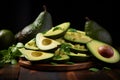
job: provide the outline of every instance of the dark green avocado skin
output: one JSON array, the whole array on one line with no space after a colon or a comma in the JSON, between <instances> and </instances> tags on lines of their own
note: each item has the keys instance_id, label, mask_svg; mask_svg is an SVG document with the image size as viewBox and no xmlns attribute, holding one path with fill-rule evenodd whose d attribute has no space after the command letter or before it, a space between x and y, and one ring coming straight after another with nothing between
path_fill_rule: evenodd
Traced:
<instances>
[{"instance_id":1,"label":"dark green avocado skin","mask_svg":"<svg viewBox=\"0 0 120 80\"><path fill-rule=\"evenodd\" d=\"M112 37L110 33L103 27L95 21L91 20L87 20L89 21L86 21L85 26L85 31L87 36L89 36L94 39L97 40L104 42L108 44L112 45Z\"/></svg>"},{"instance_id":2,"label":"dark green avocado skin","mask_svg":"<svg viewBox=\"0 0 120 80\"><path fill-rule=\"evenodd\" d=\"M15 35L15 38L17 42L19 41L25 43L29 41L30 40L35 37L35 36L38 32L42 32L46 31L52 27L53 26L52 23L52 19L51 14L47 11L45 10L41 12L35 20L34 22L26 26L20 31Z\"/></svg>"}]
</instances>

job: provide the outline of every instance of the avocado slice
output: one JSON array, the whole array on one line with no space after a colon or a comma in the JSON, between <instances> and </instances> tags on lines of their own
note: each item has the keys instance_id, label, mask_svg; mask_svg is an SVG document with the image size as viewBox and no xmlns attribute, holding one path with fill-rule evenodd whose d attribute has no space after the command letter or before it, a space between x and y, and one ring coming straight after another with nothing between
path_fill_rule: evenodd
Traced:
<instances>
[{"instance_id":1,"label":"avocado slice","mask_svg":"<svg viewBox=\"0 0 120 80\"><path fill-rule=\"evenodd\" d=\"M87 44L86 43L92 40L93 39L88 36L84 34L86 33L83 31L77 30L75 31L74 29L74 31L70 29L67 29L69 30L65 33L64 38L65 40L77 43Z\"/></svg>"},{"instance_id":2,"label":"avocado slice","mask_svg":"<svg viewBox=\"0 0 120 80\"><path fill-rule=\"evenodd\" d=\"M99 24L95 21L93 20L89 20L85 22L85 26L84 29L85 27L84 31L85 31L87 36L89 36L94 39L104 42L111 45L112 43L112 38L109 32Z\"/></svg>"},{"instance_id":3,"label":"avocado slice","mask_svg":"<svg viewBox=\"0 0 120 80\"><path fill-rule=\"evenodd\" d=\"M23 46L27 49L35 50L39 50L39 49L36 44L35 38L32 39L26 43L25 42L25 46Z\"/></svg>"},{"instance_id":4,"label":"avocado slice","mask_svg":"<svg viewBox=\"0 0 120 80\"><path fill-rule=\"evenodd\" d=\"M48 53L40 51L29 50L24 48L20 48L19 50L24 56L27 60L32 61L37 61L49 59L53 57L55 55L52 53Z\"/></svg>"},{"instance_id":5,"label":"avocado slice","mask_svg":"<svg viewBox=\"0 0 120 80\"><path fill-rule=\"evenodd\" d=\"M48 30L53 26L52 23L52 18L51 14L47 11L45 5L44 7L44 11L40 12L40 13L34 21L26 26L15 35L15 38L17 42L21 42L25 43L29 41L30 40L35 37L35 35L39 32L44 32Z\"/></svg>"},{"instance_id":6,"label":"avocado slice","mask_svg":"<svg viewBox=\"0 0 120 80\"><path fill-rule=\"evenodd\" d=\"M76 53L70 52L72 53L68 54L70 57L70 61L75 62L81 62L86 61L91 57L89 55L82 53Z\"/></svg>"},{"instance_id":7,"label":"avocado slice","mask_svg":"<svg viewBox=\"0 0 120 80\"><path fill-rule=\"evenodd\" d=\"M88 41L87 46L89 50L97 59L107 63L117 63L120 59L120 53L113 47L108 44L101 41L95 40L93 40L89 42Z\"/></svg>"},{"instance_id":8,"label":"avocado slice","mask_svg":"<svg viewBox=\"0 0 120 80\"><path fill-rule=\"evenodd\" d=\"M35 40L36 38L36 43L37 47L41 50L50 50L55 48L59 46L57 45L60 45L60 43L52 39L48 38L45 37L45 35L44 37L42 33L39 33L37 34Z\"/></svg>"},{"instance_id":9,"label":"avocado slice","mask_svg":"<svg viewBox=\"0 0 120 80\"><path fill-rule=\"evenodd\" d=\"M72 52L79 53L87 53L88 52L88 48L87 50L86 45L76 44L75 44L70 47L70 48Z\"/></svg>"},{"instance_id":10,"label":"avocado slice","mask_svg":"<svg viewBox=\"0 0 120 80\"><path fill-rule=\"evenodd\" d=\"M53 57L53 62L58 63L65 63L69 61L70 57L67 55L58 55Z\"/></svg>"},{"instance_id":11,"label":"avocado slice","mask_svg":"<svg viewBox=\"0 0 120 80\"><path fill-rule=\"evenodd\" d=\"M60 38L62 36L63 36L70 26L70 22L64 22L60 24L55 26L56 27L53 27L45 33L44 34L45 37L47 37L55 39Z\"/></svg>"}]
</instances>

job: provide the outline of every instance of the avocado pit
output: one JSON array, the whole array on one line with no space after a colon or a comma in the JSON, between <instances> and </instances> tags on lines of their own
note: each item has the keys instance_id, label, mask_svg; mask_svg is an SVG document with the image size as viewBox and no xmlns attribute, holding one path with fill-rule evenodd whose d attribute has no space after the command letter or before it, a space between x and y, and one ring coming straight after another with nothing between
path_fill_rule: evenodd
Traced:
<instances>
[{"instance_id":1,"label":"avocado pit","mask_svg":"<svg viewBox=\"0 0 120 80\"><path fill-rule=\"evenodd\" d=\"M31 53L32 56L37 57L41 56L43 54L40 52L35 51Z\"/></svg>"},{"instance_id":2,"label":"avocado pit","mask_svg":"<svg viewBox=\"0 0 120 80\"><path fill-rule=\"evenodd\" d=\"M44 45L48 45L52 43L53 42L49 39L43 39L42 44Z\"/></svg>"},{"instance_id":3,"label":"avocado pit","mask_svg":"<svg viewBox=\"0 0 120 80\"><path fill-rule=\"evenodd\" d=\"M101 56L108 58L112 57L114 53L113 49L109 46L103 45L105 46L101 46L98 48L98 52L99 52Z\"/></svg>"}]
</instances>

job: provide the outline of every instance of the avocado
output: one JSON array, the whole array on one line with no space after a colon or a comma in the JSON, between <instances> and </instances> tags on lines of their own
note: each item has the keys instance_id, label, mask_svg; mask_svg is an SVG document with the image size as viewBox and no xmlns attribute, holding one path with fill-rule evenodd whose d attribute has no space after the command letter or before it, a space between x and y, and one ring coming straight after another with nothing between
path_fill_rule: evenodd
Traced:
<instances>
[{"instance_id":1,"label":"avocado","mask_svg":"<svg viewBox=\"0 0 120 80\"><path fill-rule=\"evenodd\" d=\"M77 53L75 52L80 53L87 53L88 52L88 48L87 50L86 45L75 44L70 47L71 51Z\"/></svg>"},{"instance_id":2,"label":"avocado","mask_svg":"<svg viewBox=\"0 0 120 80\"><path fill-rule=\"evenodd\" d=\"M68 29L69 30L65 33L64 38L65 40L76 43L86 44L88 42L92 40L93 39L88 36L84 34L86 33L83 31L78 30L74 30Z\"/></svg>"},{"instance_id":3,"label":"avocado","mask_svg":"<svg viewBox=\"0 0 120 80\"><path fill-rule=\"evenodd\" d=\"M89 20L85 22L85 26L84 29L85 27L84 31L85 31L87 36L89 36L94 39L104 42L111 45L112 43L112 38L109 32L99 24L95 21L93 20Z\"/></svg>"},{"instance_id":4,"label":"avocado","mask_svg":"<svg viewBox=\"0 0 120 80\"><path fill-rule=\"evenodd\" d=\"M35 35L39 32L44 32L48 30L53 26L52 23L52 17L50 13L46 10L46 9L45 7L44 11L40 12L40 13L36 19L31 23L23 28L22 30L17 33L16 32L15 38L17 42L21 42L25 43L29 41L30 40L35 37Z\"/></svg>"},{"instance_id":5,"label":"avocado","mask_svg":"<svg viewBox=\"0 0 120 80\"><path fill-rule=\"evenodd\" d=\"M53 62L58 63L65 63L69 61L70 57L67 55L58 55L60 56L56 55L58 56L54 56L52 60Z\"/></svg>"},{"instance_id":6,"label":"avocado","mask_svg":"<svg viewBox=\"0 0 120 80\"><path fill-rule=\"evenodd\" d=\"M0 32L0 41L1 47L0 45L0 50L5 49L6 49L13 44L15 39L14 36L14 35L12 31L8 29L1 29Z\"/></svg>"},{"instance_id":7,"label":"avocado","mask_svg":"<svg viewBox=\"0 0 120 80\"><path fill-rule=\"evenodd\" d=\"M89 55L81 53L76 53L70 52L72 53L68 54L70 57L70 61L74 62L78 62L89 61L87 60L91 57Z\"/></svg>"},{"instance_id":8,"label":"avocado","mask_svg":"<svg viewBox=\"0 0 120 80\"><path fill-rule=\"evenodd\" d=\"M115 48L108 44L104 42L96 40L93 40L91 41L86 44L87 46L87 47L94 57L96 57L96 59L97 59L104 62L109 63L117 63L120 59L120 54Z\"/></svg>"},{"instance_id":9,"label":"avocado","mask_svg":"<svg viewBox=\"0 0 120 80\"><path fill-rule=\"evenodd\" d=\"M59 46L57 45L60 45L60 43L52 39L48 38L42 35L44 34L41 33L39 33L37 34L35 40L36 38L36 43L37 47L41 50L50 50L55 48Z\"/></svg>"},{"instance_id":10,"label":"avocado","mask_svg":"<svg viewBox=\"0 0 120 80\"><path fill-rule=\"evenodd\" d=\"M36 44L35 38L32 39L26 43L25 42L25 46L23 46L27 49L35 50L39 50L39 49Z\"/></svg>"},{"instance_id":11,"label":"avocado","mask_svg":"<svg viewBox=\"0 0 120 80\"><path fill-rule=\"evenodd\" d=\"M40 51L29 50L24 48L20 48L19 50L24 56L27 60L32 61L41 61L49 59L53 59L51 58L55 55L52 53L48 53Z\"/></svg>"},{"instance_id":12,"label":"avocado","mask_svg":"<svg viewBox=\"0 0 120 80\"><path fill-rule=\"evenodd\" d=\"M64 51L63 48L59 47L56 51L55 49L53 60L53 62L60 63L64 63L68 62L70 58L67 54L68 54L67 51Z\"/></svg>"},{"instance_id":13,"label":"avocado","mask_svg":"<svg viewBox=\"0 0 120 80\"><path fill-rule=\"evenodd\" d=\"M44 33L44 36L47 37L55 39L60 38L62 36L63 36L70 26L70 22L64 22L60 24L55 26L56 27L52 27L51 29Z\"/></svg>"}]
</instances>

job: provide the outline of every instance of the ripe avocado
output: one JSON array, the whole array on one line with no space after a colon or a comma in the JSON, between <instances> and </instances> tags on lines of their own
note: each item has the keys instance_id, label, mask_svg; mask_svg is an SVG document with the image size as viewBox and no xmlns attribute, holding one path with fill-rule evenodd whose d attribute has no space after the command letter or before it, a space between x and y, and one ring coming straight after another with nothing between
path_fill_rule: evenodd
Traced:
<instances>
[{"instance_id":1,"label":"ripe avocado","mask_svg":"<svg viewBox=\"0 0 120 80\"><path fill-rule=\"evenodd\" d=\"M93 40L89 42L88 41L87 46L89 50L97 59L107 63L117 63L120 59L120 55L118 51L113 47L108 44L101 41L95 40Z\"/></svg>"},{"instance_id":2,"label":"ripe avocado","mask_svg":"<svg viewBox=\"0 0 120 80\"><path fill-rule=\"evenodd\" d=\"M70 47L70 48L72 52L79 53L87 53L88 52L88 48L87 50L86 45L75 44Z\"/></svg>"},{"instance_id":3,"label":"ripe avocado","mask_svg":"<svg viewBox=\"0 0 120 80\"><path fill-rule=\"evenodd\" d=\"M24 48L20 48L19 50L24 56L27 60L32 61L39 61L43 60L41 61L48 59L50 59L51 57L51 60L54 55L53 53L48 53L40 51L29 50Z\"/></svg>"},{"instance_id":4,"label":"ripe avocado","mask_svg":"<svg viewBox=\"0 0 120 80\"><path fill-rule=\"evenodd\" d=\"M112 43L112 38L109 32L104 28L96 22L92 20L89 20L85 22L85 28L84 26L85 30L83 31L85 31L87 36L89 36L94 39L107 43L111 45Z\"/></svg>"},{"instance_id":5,"label":"ripe avocado","mask_svg":"<svg viewBox=\"0 0 120 80\"><path fill-rule=\"evenodd\" d=\"M0 32L0 43L1 47L0 45L0 50L5 49L6 49L14 43L14 39L15 39L14 35L12 31L7 29L1 29Z\"/></svg>"},{"instance_id":6,"label":"ripe avocado","mask_svg":"<svg viewBox=\"0 0 120 80\"><path fill-rule=\"evenodd\" d=\"M29 41L30 40L35 37L35 35L39 32L43 32L48 30L53 26L52 23L52 17L50 13L46 10L46 7L45 10L41 12L40 13L36 19L34 20L35 21L26 26L20 31L15 35L15 37L16 41L25 43Z\"/></svg>"},{"instance_id":7,"label":"ripe avocado","mask_svg":"<svg viewBox=\"0 0 120 80\"><path fill-rule=\"evenodd\" d=\"M55 39L60 38L62 36L63 36L70 26L70 22L65 22L63 23L62 23L54 27L53 27L44 34L45 37L47 37Z\"/></svg>"},{"instance_id":8,"label":"ripe avocado","mask_svg":"<svg viewBox=\"0 0 120 80\"><path fill-rule=\"evenodd\" d=\"M60 45L60 43L52 39L48 38L45 37L45 35L44 37L42 33L39 33L37 34L35 40L36 38L36 43L37 47L41 50L50 50L55 48L59 46L57 45Z\"/></svg>"},{"instance_id":9,"label":"ripe avocado","mask_svg":"<svg viewBox=\"0 0 120 80\"><path fill-rule=\"evenodd\" d=\"M68 54L70 57L70 61L75 62L80 62L87 61L88 60L90 56L86 54L80 53L76 53L70 52L72 53Z\"/></svg>"},{"instance_id":10,"label":"ripe avocado","mask_svg":"<svg viewBox=\"0 0 120 80\"><path fill-rule=\"evenodd\" d=\"M27 49L35 50L39 50L39 49L36 44L35 39L34 37L33 39L32 39L26 43L25 42L25 46L23 46Z\"/></svg>"},{"instance_id":11,"label":"ripe avocado","mask_svg":"<svg viewBox=\"0 0 120 80\"><path fill-rule=\"evenodd\" d=\"M74 30L68 29L69 30L65 33L64 38L64 39L72 42L85 44L90 41L93 39L88 36L84 34L86 33L83 31L78 30Z\"/></svg>"},{"instance_id":12,"label":"ripe avocado","mask_svg":"<svg viewBox=\"0 0 120 80\"><path fill-rule=\"evenodd\" d=\"M67 55L60 55L58 56L59 55L53 57L53 62L58 63L65 63L69 61L70 57Z\"/></svg>"}]
</instances>

